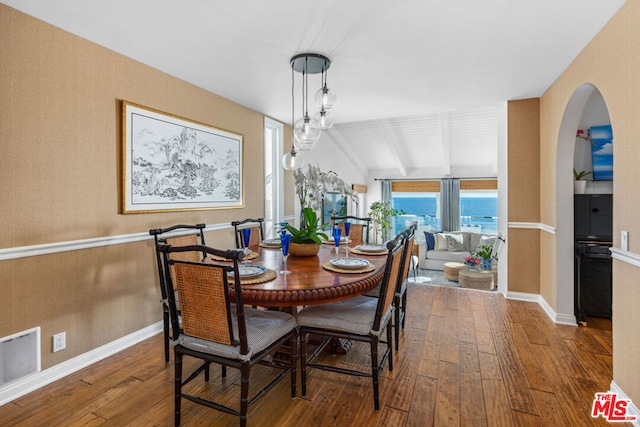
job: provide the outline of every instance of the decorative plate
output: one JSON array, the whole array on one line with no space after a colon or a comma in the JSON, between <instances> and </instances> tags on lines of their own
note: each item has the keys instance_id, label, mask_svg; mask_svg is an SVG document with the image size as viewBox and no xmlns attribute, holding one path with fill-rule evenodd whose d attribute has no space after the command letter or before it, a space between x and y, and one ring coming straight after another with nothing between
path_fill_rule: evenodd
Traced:
<instances>
[{"instance_id":1,"label":"decorative plate","mask_svg":"<svg viewBox=\"0 0 640 427\"><path fill-rule=\"evenodd\" d=\"M257 276L266 272L266 268L261 266L255 266L239 265L238 268L241 279L242 278L252 277ZM233 276L233 272L229 272L229 276Z\"/></svg>"},{"instance_id":2,"label":"decorative plate","mask_svg":"<svg viewBox=\"0 0 640 427\"><path fill-rule=\"evenodd\" d=\"M358 269L363 268L369 265L368 261L363 259L355 258L338 258L330 260L331 265L344 269L350 270L353 269Z\"/></svg>"},{"instance_id":3,"label":"decorative plate","mask_svg":"<svg viewBox=\"0 0 640 427\"><path fill-rule=\"evenodd\" d=\"M356 247L359 251L373 253L378 253L383 252L387 250L385 246L381 245L373 244L363 244L361 245L357 245Z\"/></svg>"},{"instance_id":4,"label":"decorative plate","mask_svg":"<svg viewBox=\"0 0 640 427\"><path fill-rule=\"evenodd\" d=\"M266 246L268 246L279 247L281 244L281 240L278 238L273 238L269 239L266 239L261 242Z\"/></svg>"}]
</instances>

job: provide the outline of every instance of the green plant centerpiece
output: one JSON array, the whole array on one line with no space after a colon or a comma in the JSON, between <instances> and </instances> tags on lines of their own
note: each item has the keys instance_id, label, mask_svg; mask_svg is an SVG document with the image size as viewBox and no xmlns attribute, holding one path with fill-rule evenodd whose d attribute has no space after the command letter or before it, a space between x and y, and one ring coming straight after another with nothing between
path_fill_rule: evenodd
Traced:
<instances>
[{"instance_id":1,"label":"green plant centerpiece","mask_svg":"<svg viewBox=\"0 0 640 427\"><path fill-rule=\"evenodd\" d=\"M386 202L376 201L371 204L370 208L369 217L371 217L374 223L373 227L374 229L374 242L378 244L378 237L381 236L383 240L389 239L388 233L391 228L391 222L395 216L402 215L406 213L405 211L396 209L391 206L391 202Z\"/></svg>"},{"instance_id":2,"label":"green plant centerpiece","mask_svg":"<svg viewBox=\"0 0 640 427\"><path fill-rule=\"evenodd\" d=\"M318 225L318 222L316 212L310 207L302 208L302 213L305 219L304 223L300 225L300 229L288 224L284 227L291 235L291 243L301 244L314 243L318 245L322 244L321 238L328 241L328 237L322 230L324 225Z\"/></svg>"}]
</instances>

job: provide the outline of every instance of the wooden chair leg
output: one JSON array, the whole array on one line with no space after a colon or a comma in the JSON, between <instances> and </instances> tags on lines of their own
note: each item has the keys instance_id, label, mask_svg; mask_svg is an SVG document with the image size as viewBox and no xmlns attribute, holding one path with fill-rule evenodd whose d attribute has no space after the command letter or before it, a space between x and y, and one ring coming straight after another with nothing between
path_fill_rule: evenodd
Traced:
<instances>
[{"instance_id":1,"label":"wooden chair leg","mask_svg":"<svg viewBox=\"0 0 640 427\"><path fill-rule=\"evenodd\" d=\"M296 397L297 377L297 369L298 349L298 345L297 336L293 336L290 341L290 345L291 353L290 351L291 369L291 397L294 398Z\"/></svg>"},{"instance_id":2,"label":"wooden chair leg","mask_svg":"<svg viewBox=\"0 0 640 427\"><path fill-rule=\"evenodd\" d=\"M307 333L300 333L300 346L301 350L300 354L301 372L301 392L302 396L306 396L306 374L307 352Z\"/></svg>"},{"instance_id":3,"label":"wooden chair leg","mask_svg":"<svg viewBox=\"0 0 640 427\"><path fill-rule=\"evenodd\" d=\"M246 427L247 421L248 406L249 384L250 367L248 363L244 362L241 366L241 387L240 410L240 427Z\"/></svg>"},{"instance_id":4,"label":"wooden chair leg","mask_svg":"<svg viewBox=\"0 0 640 427\"><path fill-rule=\"evenodd\" d=\"M388 356L389 372L393 371L393 351L391 345L391 341L392 337L390 325L387 325L387 339L389 352Z\"/></svg>"},{"instance_id":5,"label":"wooden chair leg","mask_svg":"<svg viewBox=\"0 0 640 427\"><path fill-rule=\"evenodd\" d=\"M174 353L174 408L174 423L176 427L180 426L181 422L181 398L182 376L182 354Z\"/></svg>"},{"instance_id":6,"label":"wooden chair leg","mask_svg":"<svg viewBox=\"0 0 640 427\"><path fill-rule=\"evenodd\" d=\"M375 410L379 410L379 382L378 359L378 340L375 336L370 342L371 350L371 358L372 378L374 398L374 406Z\"/></svg>"},{"instance_id":7,"label":"wooden chair leg","mask_svg":"<svg viewBox=\"0 0 640 427\"><path fill-rule=\"evenodd\" d=\"M408 288L403 295L402 298L402 319L401 324L403 330L405 326L406 315L407 299L407 296Z\"/></svg>"},{"instance_id":8,"label":"wooden chair leg","mask_svg":"<svg viewBox=\"0 0 640 427\"><path fill-rule=\"evenodd\" d=\"M393 328L395 333L395 350L397 351L399 350L400 328L400 312L401 308L400 306L401 300L398 296L394 296L394 303L395 307L394 314ZM391 342L388 343L391 345ZM388 325L388 327L390 326L392 325Z\"/></svg>"},{"instance_id":9,"label":"wooden chair leg","mask_svg":"<svg viewBox=\"0 0 640 427\"><path fill-rule=\"evenodd\" d=\"M170 360L170 347L169 343L170 339L169 331L170 325L169 313L165 308L163 315L164 337L164 345L165 363L168 363Z\"/></svg>"}]
</instances>

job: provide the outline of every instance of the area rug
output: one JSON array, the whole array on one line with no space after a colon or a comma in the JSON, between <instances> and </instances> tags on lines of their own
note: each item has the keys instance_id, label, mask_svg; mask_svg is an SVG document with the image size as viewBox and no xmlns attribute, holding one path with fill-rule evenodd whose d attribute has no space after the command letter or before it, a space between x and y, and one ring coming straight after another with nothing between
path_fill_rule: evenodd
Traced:
<instances>
[{"instance_id":1,"label":"area rug","mask_svg":"<svg viewBox=\"0 0 640 427\"><path fill-rule=\"evenodd\" d=\"M426 269L416 269L416 274L415 280L412 272L410 270L408 279L409 281L417 284L426 285L451 286L456 287L461 287L457 282L448 280L444 276L443 271Z\"/></svg>"}]
</instances>

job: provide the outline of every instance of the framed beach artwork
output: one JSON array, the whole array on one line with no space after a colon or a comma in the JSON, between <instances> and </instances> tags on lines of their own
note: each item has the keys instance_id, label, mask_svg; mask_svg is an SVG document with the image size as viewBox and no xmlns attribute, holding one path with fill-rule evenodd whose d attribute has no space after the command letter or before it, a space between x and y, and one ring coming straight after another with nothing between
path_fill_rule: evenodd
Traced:
<instances>
[{"instance_id":1,"label":"framed beach artwork","mask_svg":"<svg viewBox=\"0 0 640 427\"><path fill-rule=\"evenodd\" d=\"M611 125L606 125L602 126L592 126L590 129L593 170L593 177L594 181L609 181L613 180L613 138Z\"/></svg>"},{"instance_id":2,"label":"framed beach artwork","mask_svg":"<svg viewBox=\"0 0 640 427\"><path fill-rule=\"evenodd\" d=\"M237 134L146 107L123 101L122 152L122 213L141 213L243 207L243 136Z\"/></svg>"}]
</instances>

